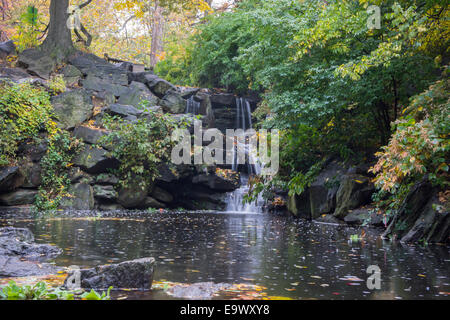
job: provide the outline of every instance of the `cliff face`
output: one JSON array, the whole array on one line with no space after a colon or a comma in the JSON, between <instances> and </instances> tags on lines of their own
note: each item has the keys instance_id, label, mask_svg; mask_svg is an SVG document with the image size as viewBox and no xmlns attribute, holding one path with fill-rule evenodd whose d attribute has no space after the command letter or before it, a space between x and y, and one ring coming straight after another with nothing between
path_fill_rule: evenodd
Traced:
<instances>
[{"instance_id":1,"label":"cliff face","mask_svg":"<svg viewBox=\"0 0 450 320\"><path fill-rule=\"evenodd\" d=\"M74 159L70 172L69 197L62 200L61 207L65 209L88 210L98 209L103 210L134 208L144 209L149 208L183 207L189 209L223 209L225 193L239 187L239 176L229 176L217 174L215 168L190 165L174 165L168 162L160 164L158 178L142 190L132 186L126 189L118 187L118 178L111 173L120 163L111 156L111 148L99 142L101 137L110 133L102 125L102 120L105 114L114 115L132 124L139 120L145 120L149 115L140 105L142 100L148 101L148 108L152 111L169 115L177 122L192 121L194 115L185 113L188 99L194 100L200 105L197 113L204 128L214 127L216 118L223 128L233 127L231 121L222 120L221 112L214 112L213 108L231 109L225 114L235 117L235 97L231 95L215 94L207 90L179 88L148 71L133 72L133 65L129 63L112 64L92 54L79 53L69 59L68 64L58 71L64 78L68 89L63 93L52 97L53 112L58 126L83 142L80 150ZM33 204L38 189L41 184L41 161L47 150L47 145L43 143L39 145L21 145L17 157L18 166L0 167L0 206L13 206ZM48 81L37 76L37 71L24 68L14 68L0 67L0 81L8 81L16 83L28 82L48 89ZM33 65L39 65L39 61L34 61Z\"/></svg>"}]
</instances>

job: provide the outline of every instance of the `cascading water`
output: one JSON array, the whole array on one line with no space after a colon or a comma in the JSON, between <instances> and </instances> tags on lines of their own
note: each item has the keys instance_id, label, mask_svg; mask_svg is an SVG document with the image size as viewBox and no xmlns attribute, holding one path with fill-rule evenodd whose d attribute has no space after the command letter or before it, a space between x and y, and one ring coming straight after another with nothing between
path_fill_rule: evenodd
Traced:
<instances>
[{"instance_id":1,"label":"cascading water","mask_svg":"<svg viewBox=\"0 0 450 320\"><path fill-rule=\"evenodd\" d=\"M244 204L244 196L249 192L249 177L252 175L257 175L261 173L261 165L260 165L257 157L256 150L252 149L245 137L242 139L237 139L236 144L233 149L233 161L232 170L238 172L242 168L238 162L238 154L237 149L240 148L245 155L246 164L243 166L247 173L241 171L240 179L241 187L232 192L229 193L227 197L227 212L256 213L262 212L263 206L262 198L260 197L254 202ZM243 129L244 133L248 129L252 129L252 123L250 102L244 98L236 98L236 128Z\"/></svg>"},{"instance_id":2,"label":"cascading water","mask_svg":"<svg viewBox=\"0 0 450 320\"><path fill-rule=\"evenodd\" d=\"M198 115L200 110L201 103L197 101L195 101L194 96L190 96L186 103L186 112L184 113L189 114Z\"/></svg>"}]
</instances>

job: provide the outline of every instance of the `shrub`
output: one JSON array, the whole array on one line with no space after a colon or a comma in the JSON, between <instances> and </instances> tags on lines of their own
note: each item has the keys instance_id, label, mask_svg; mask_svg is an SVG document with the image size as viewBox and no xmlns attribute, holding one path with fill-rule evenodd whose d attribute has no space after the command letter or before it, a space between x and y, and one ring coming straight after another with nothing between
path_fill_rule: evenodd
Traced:
<instances>
[{"instance_id":1,"label":"shrub","mask_svg":"<svg viewBox=\"0 0 450 320\"><path fill-rule=\"evenodd\" d=\"M156 178L158 172L156 167L163 161L169 159L171 150L173 146L172 133L177 127L177 123L170 115L157 113L149 110L149 116L134 123L127 122L117 118L106 115L104 119L104 124L106 128L112 131L112 133L101 138L101 144L105 143L114 146L112 156L119 160L121 164L116 173L120 178L121 185L125 187L138 181L142 184L152 181Z\"/></svg>"},{"instance_id":2,"label":"shrub","mask_svg":"<svg viewBox=\"0 0 450 320\"><path fill-rule=\"evenodd\" d=\"M4 165L8 165L15 162L16 153L19 144L28 140L33 140L37 138L40 131L49 130L53 124L50 122L52 114L52 107L48 93L42 89L34 87L30 84L16 84L2 83L0 86L0 166Z\"/></svg>"}]
</instances>

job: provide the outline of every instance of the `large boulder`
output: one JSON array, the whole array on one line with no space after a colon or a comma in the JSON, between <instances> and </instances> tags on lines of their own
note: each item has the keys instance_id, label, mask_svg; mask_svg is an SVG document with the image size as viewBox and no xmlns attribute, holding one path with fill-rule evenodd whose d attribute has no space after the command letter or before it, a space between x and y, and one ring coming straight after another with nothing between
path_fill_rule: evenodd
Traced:
<instances>
[{"instance_id":1,"label":"large boulder","mask_svg":"<svg viewBox=\"0 0 450 320\"><path fill-rule=\"evenodd\" d=\"M309 191L307 188L302 194L298 195L291 195L288 197L287 206L289 212L298 217L304 218L310 220L311 218L311 205L309 199Z\"/></svg>"},{"instance_id":2,"label":"large boulder","mask_svg":"<svg viewBox=\"0 0 450 320\"><path fill-rule=\"evenodd\" d=\"M215 105L227 107L231 107L236 106L236 97L234 94L228 93L217 93L219 94L214 94L210 95L211 102Z\"/></svg>"},{"instance_id":3,"label":"large boulder","mask_svg":"<svg viewBox=\"0 0 450 320\"><path fill-rule=\"evenodd\" d=\"M8 41L0 43L0 59L4 59L6 57L15 53L16 52L16 48L13 41L11 40Z\"/></svg>"},{"instance_id":4,"label":"large boulder","mask_svg":"<svg viewBox=\"0 0 450 320\"><path fill-rule=\"evenodd\" d=\"M146 84L149 88L157 97L161 98L166 95L168 91L177 91L176 87L167 81L157 76L150 72L142 72L140 73L129 73L128 77L130 82L134 81L139 82Z\"/></svg>"},{"instance_id":5,"label":"large boulder","mask_svg":"<svg viewBox=\"0 0 450 320\"><path fill-rule=\"evenodd\" d=\"M450 213L447 207L439 200L439 190L433 187L426 179L417 183L413 186L400 207L396 216L392 219L382 237L391 237L399 239L403 242L415 242L422 241L432 243L450 243Z\"/></svg>"},{"instance_id":6,"label":"large boulder","mask_svg":"<svg viewBox=\"0 0 450 320\"><path fill-rule=\"evenodd\" d=\"M359 208L354 210L350 210L348 214L345 216L344 220L347 224L356 225L361 225L366 224L374 226L383 226L383 215L378 213L370 207L365 208Z\"/></svg>"},{"instance_id":7,"label":"large boulder","mask_svg":"<svg viewBox=\"0 0 450 320\"><path fill-rule=\"evenodd\" d=\"M90 90L98 92L110 93L117 97L127 94L128 90L128 84L125 80L128 78L124 74L118 75L112 75L105 78L92 74L89 74L85 79L81 81L84 89L86 90ZM115 78L115 76L119 78Z\"/></svg>"},{"instance_id":8,"label":"large boulder","mask_svg":"<svg viewBox=\"0 0 450 320\"><path fill-rule=\"evenodd\" d=\"M0 195L0 204L4 205L9 206L23 205L32 204L35 202L35 198L38 193L38 191L37 190L27 189L18 189L9 193L3 194Z\"/></svg>"},{"instance_id":9,"label":"large boulder","mask_svg":"<svg viewBox=\"0 0 450 320\"><path fill-rule=\"evenodd\" d=\"M82 73L79 69L74 66L69 64L70 65L66 65L63 69L62 72L66 85L70 87L77 85L82 78L83 74Z\"/></svg>"},{"instance_id":10,"label":"large boulder","mask_svg":"<svg viewBox=\"0 0 450 320\"><path fill-rule=\"evenodd\" d=\"M225 192L228 191L232 191L240 187L240 181L239 174L232 174L230 170L230 174L226 176L224 175L220 175L215 173L211 174L201 174L197 175L192 178L192 184L200 184L206 186L215 191Z\"/></svg>"},{"instance_id":11,"label":"large boulder","mask_svg":"<svg viewBox=\"0 0 450 320\"><path fill-rule=\"evenodd\" d=\"M128 85L128 80L127 71L121 68L109 63L105 60L93 54L82 53L69 58L69 63L74 66L82 72L84 76L94 76L102 79L109 80L108 83L124 86Z\"/></svg>"},{"instance_id":12,"label":"large boulder","mask_svg":"<svg viewBox=\"0 0 450 320\"><path fill-rule=\"evenodd\" d=\"M74 270L70 272L65 282L65 286L69 288L69 282L77 277L75 273L79 273L80 284L82 288L101 290L105 290L111 286L115 289L131 289L150 290L152 285L155 260L154 258L142 258L134 260L127 261L117 264L104 265L89 269Z\"/></svg>"},{"instance_id":13,"label":"large boulder","mask_svg":"<svg viewBox=\"0 0 450 320\"><path fill-rule=\"evenodd\" d=\"M159 201L152 197L146 197L146 198L143 203L142 202L141 208L146 208L144 209L151 208L157 208L155 209L165 208L166 206L165 204Z\"/></svg>"},{"instance_id":14,"label":"large boulder","mask_svg":"<svg viewBox=\"0 0 450 320\"><path fill-rule=\"evenodd\" d=\"M94 196L95 198L105 200L112 201L116 201L118 197L118 194L114 187L110 185L95 185L93 186Z\"/></svg>"},{"instance_id":15,"label":"large boulder","mask_svg":"<svg viewBox=\"0 0 450 320\"><path fill-rule=\"evenodd\" d=\"M152 197L157 200L165 203L169 203L173 202L174 198L170 193L163 189L159 187L155 186L151 194Z\"/></svg>"},{"instance_id":16,"label":"large boulder","mask_svg":"<svg viewBox=\"0 0 450 320\"><path fill-rule=\"evenodd\" d=\"M184 100L178 92L170 90L165 96L164 94L164 96L160 102L160 104L165 112L171 113L174 114L178 114L183 113L186 109L186 100Z\"/></svg>"},{"instance_id":17,"label":"large boulder","mask_svg":"<svg viewBox=\"0 0 450 320\"><path fill-rule=\"evenodd\" d=\"M193 172L192 166L183 164L181 165L174 165L166 163L161 163L158 167L158 174L157 181L165 183L172 183L179 180L187 178L191 176Z\"/></svg>"},{"instance_id":18,"label":"large boulder","mask_svg":"<svg viewBox=\"0 0 450 320\"><path fill-rule=\"evenodd\" d=\"M119 97L118 103L124 105L131 105L137 108L141 108L141 105L144 100L148 102L148 106L154 106L159 104L159 100L148 88L145 84L139 82L133 81L129 86L128 91L124 94Z\"/></svg>"},{"instance_id":19,"label":"large boulder","mask_svg":"<svg viewBox=\"0 0 450 320\"><path fill-rule=\"evenodd\" d=\"M348 214L350 209L355 209L364 205L371 203L372 199L372 195L375 191L375 187L368 177L356 174L351 174L343 177L336 195L336 209L334 213L335 217L342 219Z\"/></svg>"},{"instance_id":20,"label":"large boulder","mask_svg":"<svg viewBox=\"0 0 450 320\"><path fill-rule=\"evenodd\" d=\"M22 174L18 166L12 166L8 167L0 167L0 192L4 192L11 191L21 186L24 182L25 178Z\"/></svg>"},{"instance_id":21,"label":"large boulder","mask_svg":"<svg viewBox=\"0 0 450 320\"><path fill-rule=\"evenodd\" d=\"M111 104L105 111L107 113L114 116L118 116L124 118L128 118L133 117L136 119L143 111L136 108L130 105L115 104Z\"/></svg>"},{"instance_id":22,"label":"large boulder","mask_svg":"<svg viewBox=\"0 0 450 320\"><path fill-rule=\"evenodd\" d=\"M337 161L335 160L328 163L311 184L309 188L311 211L311 216L313 219L317 218L323 214L333 213L336 206L336 196L342 175L346 172L345 168Z\"/></svg>"},{"instance_id":23,"label":"large boulder","mask_svg":"<svg viewBox=\"0 0 450 320\"><path fill-rule=\"evenodd\" d=\"M75 156L74 161L74 165L78 166L88 173L96 174L101 173L107 173L109 170L118 168L120 162L116 159L108 156L108 152L102 148L91 146L85 145L79 153Z\"/></svg>"},{"instance_id":24,"label":"large boulder","mask_svg":"<svg viewBox=\"0 0 450 320\"><path fill-rule=\"evenodd\" d=\"M68 191L69 195L63 198L61 202L61 208L65 209L82 210L90 210L94 209L94 195L93 188L87 183L81 182L70 186Z\"/></svg>"},{"instance_id":25,"label":"large boulder","mask_svg":"<svg viewBox=\"0 0 450 320\"><path fill-rule=\"evenodd\" d=\"M46 53L38 49L25 49L19 56L18 65L27 69L30 74L36 75L44 79L48 80L52 71L53 71L56 65L55 60Z\"/></svg>"},{"instance_id":26,"label":"large boulder","mask_svg":"<svg viewBox=\"0 0 450 320\"><path fill-rule=\"evenodd\" d=\"M153 186L148 183L137 177L135 182L131 185L126 186L119 189L118 196L118 203L122 206L128 209L144 208L147 205L145 204L148 193L151 192Z\"/></svg>"},{"instance_id":27,"label":"large boulder","mask_svg":"<svg viewBox=\"0 0 450 320\"><path fill-rule=\"evenodd\" d=\"M114 185L118 183L119 181L119 180L116 176L111 174L107 174L103 173L98 175L95 180L96 184L103 185Z\"/></svg>"},{"instance_id":28,"label":"large boulder","mask_svg":"<svg viewBox=\"0 0 450 320\"><path fill-rule=\"evenodd\" d=\"M0 278L5 277L17 277L34 276L54 274L59 270L53 265L41 262L57 257L63 251L55 246L44 244L35 244L33 235L29 229L23 228L4 227L0 229Z\"/></svg>"},{"instance_id":29,"label":"large boulder","mask_svg":"<svg viewBox=\"0 0 450 320\"><path fill-rule=\"evenodd\" d=\"M52 103L57 120L58 126L62 129L71 129L79 125L90 118L93 113L92 97L84 90L78 89L79 90L67 91L52 98Z\"/></svg>"},{"instance_id":30,"label":"large boulder","mask_svg":"<svg viewBox=\"0 0 450 320\"><path fill-rule=\"evenodd\" d=\"M73 132L74 137L81 139L85 142L91 144L96 144L99 142L100 138L108 134L107 130L89 127L89 126L82 125L77 127L76 127L74 131Z\"/></svg>"}]
</instances>

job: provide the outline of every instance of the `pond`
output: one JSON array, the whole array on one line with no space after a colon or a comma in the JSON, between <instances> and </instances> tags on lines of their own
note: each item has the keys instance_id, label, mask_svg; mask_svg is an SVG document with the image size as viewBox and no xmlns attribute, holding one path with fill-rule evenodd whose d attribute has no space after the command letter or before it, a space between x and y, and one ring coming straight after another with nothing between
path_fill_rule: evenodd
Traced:
<instances>
[{"instance_id":1,"label":"pond","mask_svg":"<svg viewBox=\"0 0 450 320\"><path fill-rule=\"evenodd\" d=\"M157 261L154 278L155 283L178 283L189 284L206 282L255 285L259 293L258 298L328 299L448 299L450 290L450 260L449 247L441 245L420 246L400 244L382 240L375 230L367 229L363 241L349 242L351 235L362 233L360 228L316 223L292 218L267 214L248 214L211 212L206 213L136 212L123 212L116 214L104 214L93 217L65 215L61 218L38 219L16 214L5 217L0 224L31 228L37 242L56 244L65 252L53 261L58 265L88 267L145 257L154 257ZM369 290L366 283L368 275L366 271L371 264L381 268L381 289ZM166 299L171 298L160 290L151 292L129 292L126 297L137 299ZM234 298L224 293L214 298Z\"/></svg>"}]
</instances>

